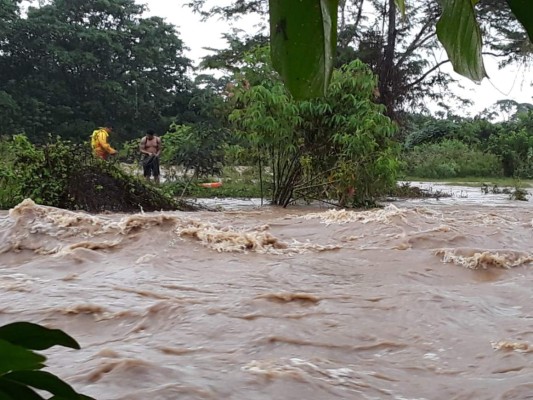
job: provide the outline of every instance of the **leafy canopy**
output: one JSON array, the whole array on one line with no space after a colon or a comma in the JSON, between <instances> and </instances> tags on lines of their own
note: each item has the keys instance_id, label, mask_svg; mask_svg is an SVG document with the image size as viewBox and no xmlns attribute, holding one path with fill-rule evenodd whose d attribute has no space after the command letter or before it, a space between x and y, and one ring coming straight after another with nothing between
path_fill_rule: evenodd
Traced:
<instances>
[{"instance_id":1,"label":"leafy canopy","mask_svg":"<svg viewBox=\"0 0 533 400\"><path fill-rule=\"evenodd\" d=\"M30 7L26 15L22 14L16 0L3 0L0 4L0 119L2 123L0 134L24 132L33 140L38 140L48 133L84 140L94 128L110 120L114 123L116 133L125 132L124 138L129 138L148 128L162 130L167 127L170 119L180 112L180 106L177 97L188 91L190 83L185 74L191 63L184 55L184 46L174 26L157 17L142 17L146 7L131 0L96 0L76 1L54 0L38 8Z\"/></svg>"},{"instance_id":2,"label":"leafy canopy","mask_svg":"<svg viewBox=\"0 0 533 400\"><path fill-rule=\"evenodd\" d=\"M323 95L329 82L334 61L333 56L336 47L337 15L338 0L307 0L297 6L284 0L270 0L270 34L272 49L273 65L283 78L291 93L298 98L310 98ZM444 46L455 71L475 81L481 81L486 75L482 54L482 35L474 10L477 0L441 0L442 14L437 24L438 38ZM515 16L528 32L530 40L533 41L533 14L530 10L531 5L526 0L507 0ZM396 5L404 13L406 5L403 0L397 0Z\"/></svg>"}]
</instances>

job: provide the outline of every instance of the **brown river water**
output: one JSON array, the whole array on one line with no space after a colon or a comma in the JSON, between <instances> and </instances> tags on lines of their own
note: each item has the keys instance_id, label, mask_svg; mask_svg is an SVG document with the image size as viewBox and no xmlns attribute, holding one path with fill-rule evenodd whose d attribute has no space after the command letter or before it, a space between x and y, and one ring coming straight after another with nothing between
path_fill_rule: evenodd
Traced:
<instances>
[{"instance_id":1,"label":"brown river water","mask_svg":"<svg viewBox=\"0 0 533 400\"><path fill-rule=\"evenodd\" d=\"M36 205L28 199L8 212L0 212L0 325L19 320L26 320L65 330L79 341L82 351L54 348L47 351L49 371L59 374L81 392L101 400L262 399L533 399L533 202L512 202L499 196L490 201L477 201L473 193L440 200L394 202L373 211L347 211L313 207L281 209L270 207L233 207L221 212L122 214L91 215Z\"/></svg>"}]
</instances>

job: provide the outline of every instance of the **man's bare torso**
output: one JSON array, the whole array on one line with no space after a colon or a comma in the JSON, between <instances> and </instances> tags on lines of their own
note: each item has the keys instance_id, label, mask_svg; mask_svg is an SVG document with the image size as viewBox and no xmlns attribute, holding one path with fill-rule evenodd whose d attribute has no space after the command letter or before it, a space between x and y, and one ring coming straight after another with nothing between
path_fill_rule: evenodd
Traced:
<instances>
[{"instance_id":1,"label":"man's bare torso","mask_svg":"<svg viewBox=\"0 0 533 400\"><path fill-rule=\"evenodd\" d=\"M144 137L141 144L141 149L150 154L158 154L161 146L160 138L156 136L152 137L154 138L149 139L148 137Z\"/></svg>"}]
</instances>

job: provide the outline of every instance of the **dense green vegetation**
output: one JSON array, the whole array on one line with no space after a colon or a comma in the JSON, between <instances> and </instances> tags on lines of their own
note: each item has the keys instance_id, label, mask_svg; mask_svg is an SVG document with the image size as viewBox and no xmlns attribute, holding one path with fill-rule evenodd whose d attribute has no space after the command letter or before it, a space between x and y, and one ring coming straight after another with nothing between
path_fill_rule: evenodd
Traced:
<instances>
[{"instance_id":1,"label":"dense green vegetation","mask_svg":"<svg viewBox=\"0 0 533 400\"><path fill-rule=\"evenodd\" d=\"M511 177L525 179L533 179L533 106L532 109L517 112L507 121L499 123L490 123L482 119L470 119L452 118L441 120L430 118L415 118L406 129L403 156L404 174L424 178L504 177Z\"/></svg>"},{"instance_id":2,"label":"dense green vegetation","mask_svg":"<svg viewBox=\"0 0 533 400\"><path fill-rule=\"evenodd\" d=\"M146 128L165 129L176 116L185 117L191 97L191 83L185 74L191 63L183 54L183 44L174 27L158 17L145 18L142 14L146 7L129 0L91 0L76 2L58 0L45 3L42 7L30 7L26 16L21 12L19 0L0 0L0 131L0 135L24 132L32 141L41 141L49 133L78 141L86 138L96 126L112 121L121 139L136 137Z\"/></svg>"},{"instance_id":3,"label":"dense green vegetation","mask_svg":"<svg viewBox=\"0 0 533 400\"><path fill-rule=\"evenodd\" d=\"M266 49L261 49L245 58L246 66L241 72L248 82L258 81L249 87L236 88L233 98L234 109L229 118L234 124L241 139L246 143L250 152L255 153L256 164L270 167L272 178L272 203L287 206L290 202L301 198L332 199L344 204L370 204L378 194L394 185L397 171L396 151L397 147L391 139L395 131L395 125L383 114L384 108L372 102L377 80L365 65L359 61L352 62L335 71L332 82L325 97L309 101L297 101L292 98L269 66Z\"/></svg>"},{"instance_id":4,"label":"dense green vegetation","mask_svg":"<svg viewBox=\"0 0 533 400\"><path fill-rule=\"evenodd\" d=\"M137 177L128 173L117 164L105 162L93 157L87 145L77 145L58 138L49 138L46 144L39 146L32 144L25 135L15 135L12 139L1 142L0 165L0 208L6 209L14 206L26 198L30 198L39 204L72 209L80 209L93 212L110 211L144 211L183 209L192 209L185 203L174 199L151 185L147 185Z\"/></svg>"}]
</instances>

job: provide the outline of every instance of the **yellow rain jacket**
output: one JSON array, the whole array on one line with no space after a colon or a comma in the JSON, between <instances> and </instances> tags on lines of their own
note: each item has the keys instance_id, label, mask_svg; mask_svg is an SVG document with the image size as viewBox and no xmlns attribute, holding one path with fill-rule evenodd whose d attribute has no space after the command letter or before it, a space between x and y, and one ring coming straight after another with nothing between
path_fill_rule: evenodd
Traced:
<instances>
[{"instance_id":1,"label":"yellow rain jacket","mask_svg":"<svg viewBox=\"0 0 533 400\"><path fill-rule=\"evenodd\" d=\"M95 155L105 160L108 156L116 153L116 150L111 147L108 143L108 137L109 135L105 128L100 128L100 129L93 131L91 138L91 146Z\"/></svg>"}]
</instances>

